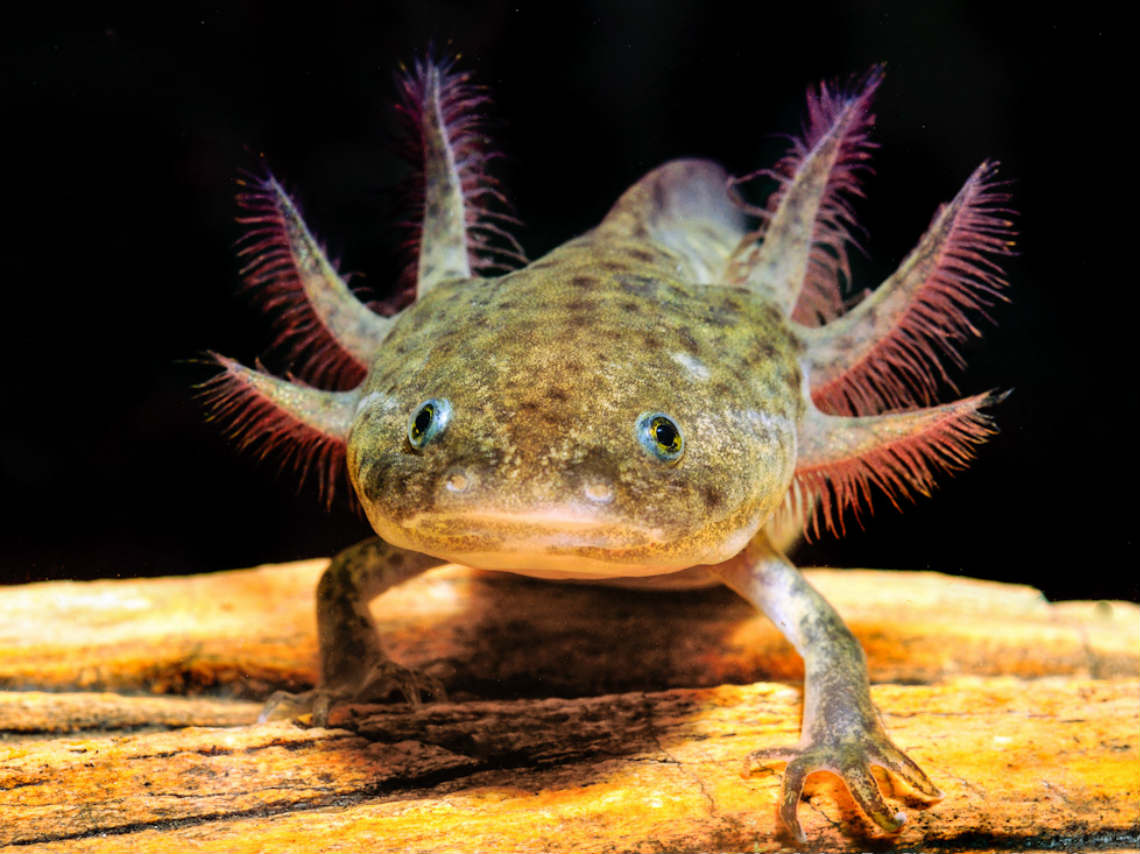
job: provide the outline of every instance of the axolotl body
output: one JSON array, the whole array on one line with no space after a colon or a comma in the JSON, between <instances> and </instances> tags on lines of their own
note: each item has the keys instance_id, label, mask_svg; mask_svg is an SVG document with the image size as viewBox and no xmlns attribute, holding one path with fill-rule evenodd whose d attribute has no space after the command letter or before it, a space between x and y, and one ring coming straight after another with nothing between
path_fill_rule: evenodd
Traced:
<instances>
[{"instance_id":1,"label":"axolotl body","mask_svg":"<svg viewBox=\"0 0 1140 854\"><path fill-rule=\"evenodd\" d=\"M802 737L798 746L754 753L751 762L787 761L779 816L802 839L796 809L805 775L823 768L839 775L868 816L885 830L897 830L904 817L887 806L871 773L872 765L891 770L931 803L941 795L919 767L890 742L871 703L863 652L836 613L782 554L790 530L842 527L842 514L858 508L872 483L894 497L928 492L936 469L960 466L992 427L982 408L998 397L985 394L935 406L942 353L973 331L967 313L1000 297L1003 282L992 258L1010 251L1009 229L991 164L983 164L937 214L916 248L880 288L845 307L838 282L845 276L850 207L869 148L869 101L881 78L876 68L848 89L821 86L811 92L805 133L772 171L777 187L765 208L751 208L737 197L736 182L709 160L675 160L649 173L624 194L597 227L534 261L500 275L482 275L502 225L485 204L498 195L477 121L485 95L452 67L426 61L404 76L401 110L409 125L421 191L415 301L394 316L376 314L357 299L309 232L292 201L271 176L249 185L242 197L252 227L247 277L286 318L283 335L294 344L301 377L342 386L328 391L215 357L224 369L210 388L215 404L246 442L261 440L319 465L329 484L344 467L360 507L379 536L337 555L318 584L320 685L299 700L323 723L333 701L383 696L395 688L417 703L422 692L443 695L438 682L386 658L366 604L384 590L445 561L554 579L632 579L674 587L723 582L764 611L804 657L806 675ZM521 255L508 237L506 254Z\"/></svg>"}]
</instances>

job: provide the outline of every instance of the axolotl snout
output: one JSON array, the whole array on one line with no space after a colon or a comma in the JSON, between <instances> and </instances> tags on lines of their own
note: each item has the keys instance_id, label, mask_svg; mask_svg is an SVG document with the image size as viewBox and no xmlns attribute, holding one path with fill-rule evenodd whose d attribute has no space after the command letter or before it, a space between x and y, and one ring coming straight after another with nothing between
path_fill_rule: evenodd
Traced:
<instances>
[{"instance_id":1,"label":"axolotl snout","mask_svg":"<svg viewBox=\"0 0 1140 854\"><path fill-rule=\"evenodd\" d=\"M752 762L787 761L779 816L802 839L796 808L805 775L824 768L840 775L864 811L883 829L897 830L904 817L887 806L870 771L874 765L893 771L929 802L941 796L923 772L889 740L871 703L864 654L841 620L781 553L792 530L838 529L874 485L893 497L929 491L936 469L960 466L992 428L982 408L998 397L986 394L933 406L944 356L973 328L967 313L1002 297L1003 281L993 259L1010 251L1010 228L991 164L982 164L952 201L940 208L916 248L881 286L851 306L842 297L853 195L868 153L869 101L881 77L875 69L848 92L822 86L811 93L805 133L772 171L777 186L765 208L751 208L737 197L736 181L708 160L675 160L651 172L624 194L597 228L503 275L484 275L503 222L481 204L500 193L485 169L487 155L477 123L483 92L449 67L424 61L403 79L403 102L422 190L414 302L390 318L374 313L353 296L273 177L257 181L241 196L252 227L247 277L281 312L303 378L339 384L335 392L275 377L225 359L209 393L245 441L264 441L317 464L330 484L342 467L377 537L336 556L317 589L321 682L298 702L324 722L333 701L384 696L395 687L416 702L424 690L442 696L439 682L386 659L366 605L375 595L431 567L451 562L548 578L624 579L673 587L723 582L767 613L805 659L805 708L799 745L754 753ZM503 252L523 262L516 243L506 237Z\"/></svg>"}]
</instances>

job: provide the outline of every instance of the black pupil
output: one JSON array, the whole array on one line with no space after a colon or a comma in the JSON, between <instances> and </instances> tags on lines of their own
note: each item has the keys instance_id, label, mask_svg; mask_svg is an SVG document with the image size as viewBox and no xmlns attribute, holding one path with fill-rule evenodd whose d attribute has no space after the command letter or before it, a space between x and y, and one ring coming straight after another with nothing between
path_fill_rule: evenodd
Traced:
<instances>
[{"instance_id":1,"label":"black pupil","mask_svg":"<svg viewBox=\"0 0 1140 854\"><path fill-rule=\"evenodd\" d=\"M657 442L664 447L668 449L672 449L677 439L677 432L673 425L663 419L658 419L654 426L654 435Z\"/></svg>"},{"instance_id":2,"label":"black pupil","mask_svg":"<svg viewBox=\"0 0 1140 854\"><path fill-rule=\"evenodd\" d=\"M414 423L414 430L417 438L427 430L431 423L434 412L433 406L424 406L417 414Z\"/></svg>"}]
</instances>

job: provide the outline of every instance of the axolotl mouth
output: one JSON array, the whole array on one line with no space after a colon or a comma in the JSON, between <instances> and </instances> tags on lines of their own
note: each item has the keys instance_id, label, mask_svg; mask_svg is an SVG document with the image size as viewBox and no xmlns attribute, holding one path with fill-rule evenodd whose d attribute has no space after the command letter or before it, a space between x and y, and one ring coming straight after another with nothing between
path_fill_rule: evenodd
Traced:
<instances>
[{"instance_id":1,"label":"axolotl mouth","mask_svg":"<svg viewBox=\"0 0 1140 854\"><path fill-rule=\"evenodd\" d=\"M479 511L455 513L421 513L402 520L398 529L382 532L384 539L458 563L485 569L505 570L543 578L603 578L649 576L675 572L695 565L717 563L727 559L741 549L754 532L751 524L734 536L705 544L701 538L674 535L662 528L646 528L605 518L604 514L583 513L581 508L552 506L522 511Z\"/></svg>"}]
</instances>

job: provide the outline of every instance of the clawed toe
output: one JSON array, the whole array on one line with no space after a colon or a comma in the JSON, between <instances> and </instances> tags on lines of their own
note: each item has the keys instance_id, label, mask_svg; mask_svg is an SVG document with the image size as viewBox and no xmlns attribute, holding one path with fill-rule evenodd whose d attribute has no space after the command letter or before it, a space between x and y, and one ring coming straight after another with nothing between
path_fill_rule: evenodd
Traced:
<instances>
[{"instance_id":1,"label":"clawed toe","mask_svg":"<svg viewBox=\"0 0 1140 854\"><path fill-rule=\"evenodd\" d=\"M870 733L864 739L814 744L803 747L768 748L751 753L745 761L746 774L774 762L787 762L780 795L779 816L781 821L798 842L805 843L806 837L798 820L797 811L806 777L817 771L828 771L839 776L862 811L880 828L889 833L897 833L906 821L905 813L888 806L871 769L877 766L894 773L918 793L927 807L941 798L942 794L914 762L881 735L881 742Z\"/></svg>"},{"instance_id":2,"label":"clawed toe","mask_svg":"<svg viewBox=\"0 0 1140 854\"><path fill-rule=\"evenodd\" d=\"M441 681L435 677L422 671L408 668L390 661L383 661L373 667L351 699L361 701L382 699L395 691L399 692L405 701L415 707L423 705L423 695L427 694L437 701L446 701L447 693Z\"/></svg>"},{"instance_id":3,"label":"clawed toe","mask_svg":"<svg viewBox=\"0 0 1140 854\"><path fill-rule=\"evenodd\" d=\"M315 689L297 694L284 691L277 691L267 699L257 719L257 723L264 723L269 721L290 718L309 712L313 708Z\"/></svg>"},{"instance_id":4,"label":"clawed toe","mask_svg":"<svg viewBox=\"0 0 1140 854\"><path fill-rule=\"evenodd\" d=\"M271 720L279 720L298 717L305 714L310 714L313 725L322 727L327 725L331 708L334 703L344 697L344 691L316 688L309 691L294 694L283 691L276 692L266 701L258 718L258 723L264 723Z\"/></svg>"},{"instance_id":5,"label":"clawed toe","mask_svg":"<svg viewBox=\"0 0 1140 854\"><path fill-rule=\"evenodd\" d=\"M258 723L295 717L308 713L315 726L327 726L332 706L341 701L364 703L382 700L396 692L412 707L420 707L426 694L436 701L447 701L447 693L443 683L437 677L388 661L375 664L357 686L321 687L295 694L284 691L275 692L265 703L258 717Z\"/></svg>"}]
</instances>

